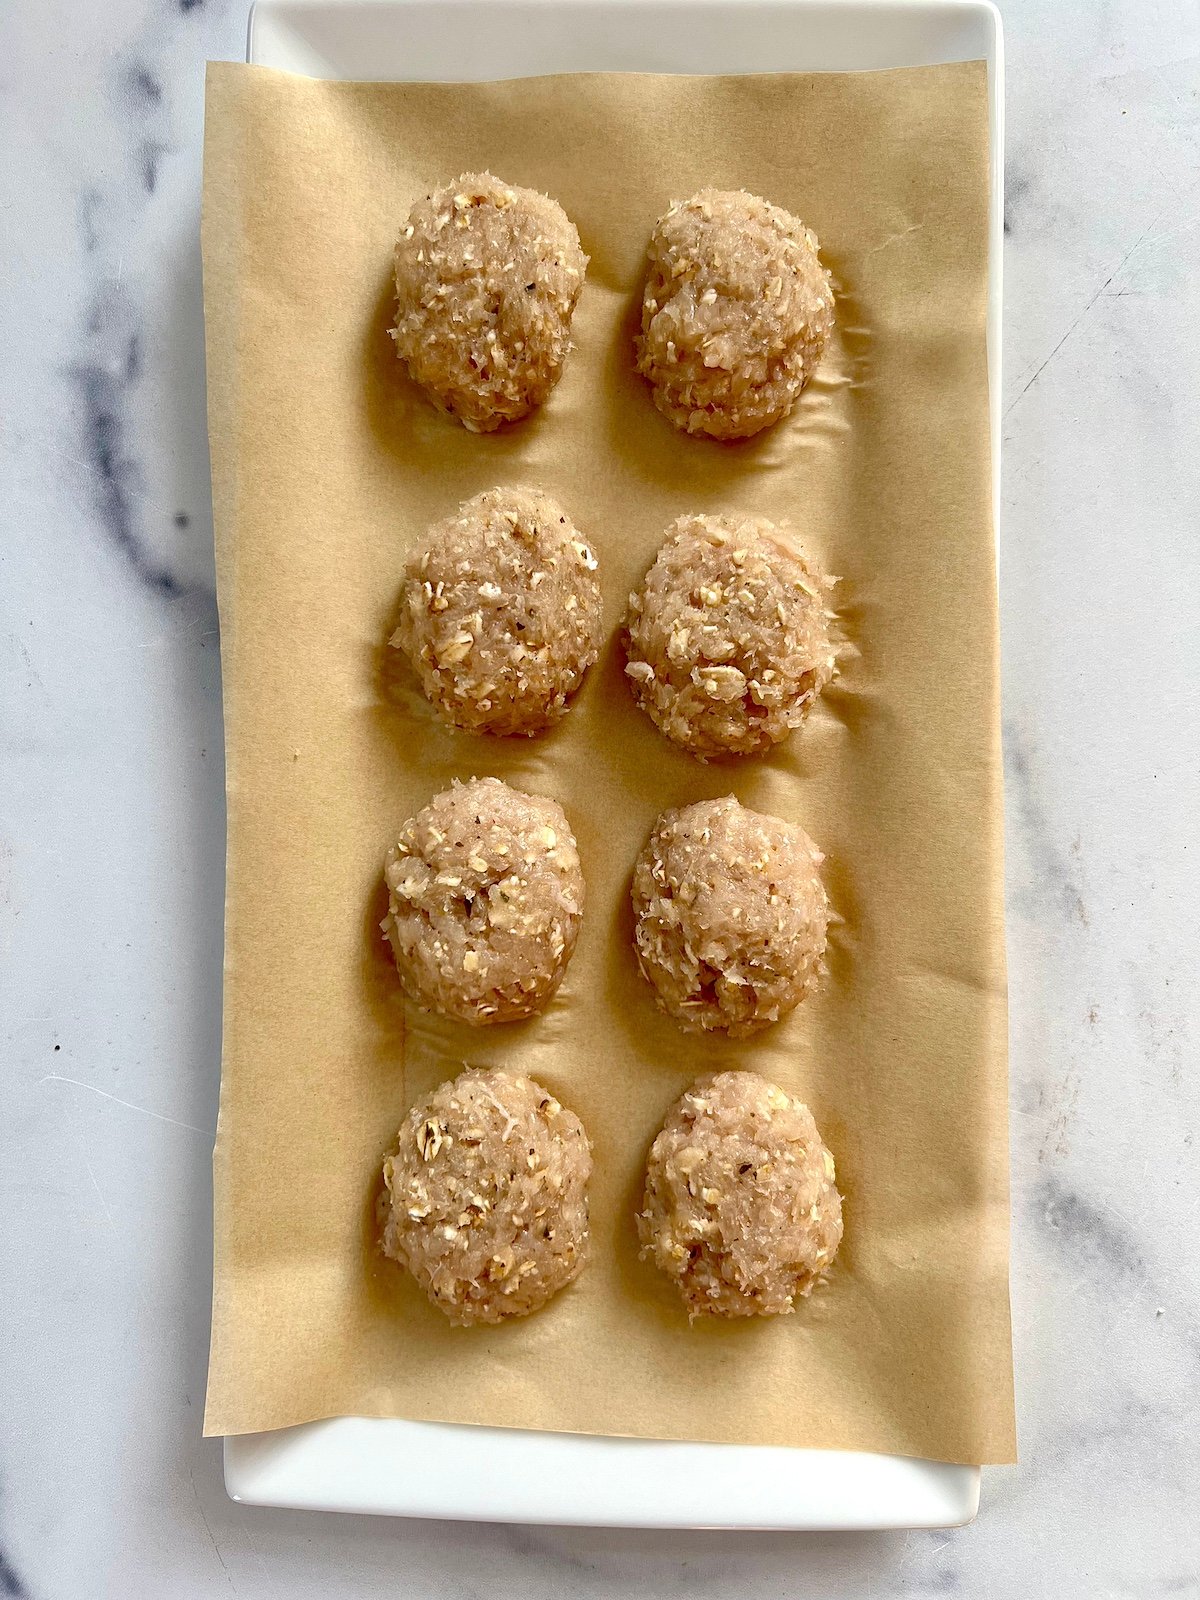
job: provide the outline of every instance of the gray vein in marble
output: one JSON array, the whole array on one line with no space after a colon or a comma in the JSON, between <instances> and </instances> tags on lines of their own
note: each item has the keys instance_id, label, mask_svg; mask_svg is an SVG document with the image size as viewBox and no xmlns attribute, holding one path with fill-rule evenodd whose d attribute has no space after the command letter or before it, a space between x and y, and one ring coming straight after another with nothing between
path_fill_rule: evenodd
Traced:
<instances>
[{"instance_id":1,"label":"gray vein in marble","mask_svg":"<svg viewBox=\"0 0 1200 1600\"><path fill-rule=\"evenodd\" d=\"M127 407L130 394L136 387L141 363L138 331L116 325L127 320L127 314L120 308L120 294L114 289L97 301L89 318L89 329L112 354L83 362L70 369L81 409L81 449L84 462L91 469L93 506L101 527L126 560L141 584L172 599L195 588L178 580L168 567L152 559L138 533L137 504L142 489L138 462L127 446Z\"/></svg>"},{"instance_id":2,"label":"gray vein in marble","mask_svg":"<svg viewBox=\"0 0 1200 1600\"><path fill-rule=\"evenodd\" d=\"M1065 1184L1057 1176L1046 1174L1039 1181L1033 1195L1035 1206L1040 1211L1046 1233L1054 1237L1061 1248L1089 1273L1103 1272L1106 1281L1116 1277L1132 1278L1144 1276L1146 1263L1133 1226L1105 1202L1096 1204Z\"/></svg>"},{"instance_id":3,"label":"gray vein in marble","mask_svg":"<svg viewBox=\"0 0 1200 1600\"><path fill-rule=\"evenodd\" d=\"M125 68L120 77L120 91L123 108L128 118L139 130L134 139L135 159L141 185L146 194L153 195L157 189L160 163L163 157L171 153L173 147L159 126L152 132L144 131L146 125L163 123L166 118L166 97L161 78L145 60L136 57Z\"/></svg>"},{"instance_id":4,"label":"gray vein in marble","mask_svg":"<svg viewBox=\"0 0 1200 1600\"><path fill-rule=\"evenodd\" d=\"M159 163L164 156L170 153L172 147L165 142L153 139L143 139L139 145L139 155L142 186L148 194L154 194L157 187Z\"/></svg>"},{"instance_id":5,"label":"gray vein in marble","mask_svg":"<svg viewBox=\"0 0 1200 1600\"><path fill-rule=\"evenodd\" d=\"M0 1547L0 1594L14 1600L28 1600L29 1593L23 1581L2 1547Z\"/></svg>"},{"instance_id":6,"label":"gray vein in marble","mask_svg":"<svg viewBox=\"0 0 1200 1600\"><path fill-rule=\"evenodd\" d=\"M938 1569L923 1576L924 1587L928 1592L943 1594L950 1593L960 1586L960 1575L956 1567L944 1564Z\"/></svg>"},{"instance_id":7,"label":"gray vein in marble","mask_svg":"<svg viewBox=\"0 0 1200 1600\"><path fill-rule=\"evenodd\" d=\"M76 392L80 427L79 446L83 463L88 468L91 499L99 525L142 585L171 600L195 596L209 608L215 607L215 596L209 587L181 578L169 564L153 556L141 532L140 521L146 503L139 461L130 443L130 413L142 373L142 345L136 310L125 290L110 282L98 291L87 314L88 355L70 369L70 378Z\"/></svg>"},{"instance_id":8,"label":"gray vein in marble","mask_svg":"<svg viewBox=\"0 0 1200 1600\"><path fill-rule=\"evenodd\" d=\"M1195 1572L1191 1571L1172 1578L1160 1580L1155 1592L1161 1595L1174 1595L1183 1594L1195 1597L1200 1591L1200 1580Z\"/></svg>"},{"instance_id":9,"label":"gray vein in marble","mask_svg":"<svg viewBox=\"0 0 1200 1600\"><path fill-rule=\"evenodd\" d=\"M136 441L143 412L143 287L125 268L125 242L130 220L158 189L161 159L174 149L168 115L168 97L160 67L136 45L107 71L111 106L128 135L137 188L83 184L76 200L76 228L85 256L99 258L86 310L84 352L66 373L75 395L78 432L77 457L88 472L87 493L100 528L142 586L166 600L196 599L215 624L215 596L210 585L183 577L169 555L157 554L152 524L161 514L149 495ZM169 516L175 529L188 529L192 518L182 508Z\"/></svg>"},{"instance_id":10,"label":"gray vein in marble","mask_svg":"<svg viewBox=\"0 0 1200 1600\"><path fill-rule=\"evenodd\" d=\"M1023 210L1023 204L1030 190L1031 180L1027 172L1010 160L1006 165L1004 181L1004 211L1003 228L1006 236L1013 233L1018 213Z\"/></svg>"},{"instance_id":11,"label":"gray vein in marble","mask_svg":"<svg viewBox=\"0 0 1200 1600\"><path fill-rule=\"evenodd\" d=\"M1035 779L1035 755L1024 732L1013 719L1006 719L1003 732L1006 802L1010 813L1015 813L1021 825L1023 847L1030 861L1033 881L1026 891L1027 898L1037 907L1057 909L1066 920L1087 926L1090 919L1081 888L1082 863L1075 851L1069 860L1054 843L1052 830L1037 791Z\"/></svg>"},{"instance_id":12,"label":"gray vein in marble","mask_svg":"<svg viewBox=\"0 0 1200 1600\"><path fill-rule=\"evenodd\" d=\"M164 91L161 81L144 62L135 62L126 71L126 81L127 91L134 104L144 107L155 107L163 103Z\"/></svg>"},{"instance_id":13,"label":"gray vein in marble","mask_svg":"<svg viewBox=\"0 0 1200 1600\"><path fill-rule=\"evenodd\" d=\"M95 254L101 240L97 224L97 217L104 204L103 195L95 188L87 185L80 195L77 207L78 231L83 248L88 255Z\"/></svg>"}]
</instances>

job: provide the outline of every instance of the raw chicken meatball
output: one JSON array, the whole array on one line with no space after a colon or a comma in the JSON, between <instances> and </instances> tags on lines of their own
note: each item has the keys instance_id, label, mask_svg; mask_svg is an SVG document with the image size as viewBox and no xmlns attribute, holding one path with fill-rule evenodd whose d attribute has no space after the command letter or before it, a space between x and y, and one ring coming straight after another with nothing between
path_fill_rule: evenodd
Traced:
<instances>
[{"instance_id":1,"label":"raw chicken meatball","mask_svg":"<svg viewBox=\"0 0 1200 1600\"><path fill-rule=\"evenodd\" d=\"M672 741L704 760L725 755L759 753L782 739L801 722L837 668L827 596L832 581L807 564L790 531L760 516L681 516L671 527L639 591L631 595L623 636L627 660L625 671L639 705Z\"/></svg>"},{"instance_id":2,"label":"raw chicken meatball","mask_svg":"<svg viewBox=\"0 0 1200 1600\"><path fill-rule=\"evenodd\" d=\"M792 1312L796 1297L806 1297L833 1261L842 1237L842 1211L833 1162L807 1106L753 1072L735 1071L697 1081L673 1107L649 1154L643 1208L636 1219L643 1250L676 1284L692 1318L700 1314L741 1317Z\"/></svg>"},{"instance_id":3,"label":"raw chicken meatball","mask_svg":"<svg viewBox=\"0 0 1200 1600\"><path fill-rule=\"evenodd\" d=\"M596 557L558 503L538 490L496 487L465 502L455 515L431 527L423 548L409 561L402 592L400 622L390 642L407 654L431 703L448 722L473 732L533 735L560 717L599 650L601 638L601 598Z\"/></svg>"},{"instance_id":4,"label":"raw chicken meatball","mask_svg":"<svg viewBox=\"0 0 1200 1600\"><path fill-rule=\"evenodd\" d=\"M467 173L414 205L395 248L396 325L393 331L397 351L413 378L438 406L473 432L486 432L523 417L544 402L558 380L569 348L571 323L588 262L575 227L557 202L531 189L513 187L486 173Z\"/></svg>"},{"instance_id":5,"label":"raw chicken meatball","mask_svg":"<svg viewBox=\"0 0 1200 1600\"><path fill-rule=\"evenodd\" d=\"M721 439L748 437L785 417L819 361L833 326L833 295L829 274L819 261L817 236L790 213L746 192L704 189L686 202L676 202L657 223L650 239L640 335L636 341L638 370L651 382L656 406L680 429Z\"/></svg>"},{"instance_id":6,"label":"raw chicken meatball","mask_svg":"<svg viewBox=\"0 0 1200 1600\"><path fill-rule=\"evenodd\" d=\"M802 828L773 816L756 813L730 796L663 813L636 863L632 890L637 958L661 1008L687 1029L721 1031L735 1037L749 1035L782 1018L803 999L823 971L829 904L817 869L823 855Z\"/></svg>"},{"instance_id":7,"label":"raw chicken meatball","mask_svg":"<svg viewBox=\"0 0 1200 1600\"><path fill-rule=\"evenodd\" d=\"M575 945L584 904L584 884L575 839L561 807L554 800L517 791L494 777L454 783L407 823L384 861L390 909L382 924L406 990L419 1005L476 1026L519 1019L542 1010L559 987Z\"/></svg>"},{"instance_id":8,"label":"raw chicken meatball","mask_svg":"<svg viewBox=\"0 0 1200 1600\"><path fill-rule=\"evenodd\" d=\"M534 1312L576 1277L584 1264L588 1243L588 1183L592 1166L589 1143L580 1120L535 1081L508 1071L470 1069L410 1110L382 1169L386 1192L382 1245L385 1254L406 1266L430 1299L457 1326L496 1322Z\"/></svg>"}]
</instances>

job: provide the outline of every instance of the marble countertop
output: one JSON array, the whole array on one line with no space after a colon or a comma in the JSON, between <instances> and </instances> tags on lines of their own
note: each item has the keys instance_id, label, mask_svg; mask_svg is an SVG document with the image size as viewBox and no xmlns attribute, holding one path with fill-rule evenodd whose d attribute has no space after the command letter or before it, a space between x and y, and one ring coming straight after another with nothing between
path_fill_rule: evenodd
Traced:
<instances>
[{"instance_id":1,"label":"marble countertop","mask_svg":"<svg viewBox=\"0 0 1200 1600\"><path fill-rule=\"evenodd\" d=\"M895 1597L958 1593L995 1600L1200 1594L1200 1295L1199 1028L1200 1006L1200 325L1200 11L1130 0L1010 0L1002 585L1012 1001L1013 1279L1022 1465L986 1473L979 1522L956 1533L812 1537L639 1534L391 1522L243 1509L224 1497L218 1443L200 1439L208 1322L210 1161L218 1082L223 823L220 686L205 434L198 212L203 60L242 57L246 0L15 0L6 10L0 80L0 481L3 485L0 747L0 1186L0 1596L77 1600L516 1595Z\"/></svg>"}]
</instances>

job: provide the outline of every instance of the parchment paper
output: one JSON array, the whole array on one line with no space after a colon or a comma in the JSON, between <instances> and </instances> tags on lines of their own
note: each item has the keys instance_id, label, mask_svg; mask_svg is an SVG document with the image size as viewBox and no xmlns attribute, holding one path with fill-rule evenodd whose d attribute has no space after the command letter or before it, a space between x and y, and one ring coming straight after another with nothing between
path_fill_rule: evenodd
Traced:
<instances>
[{"instance_id":1,"label":"parchment paper","mask_svg":"<svg viewBox=\"0 0 1200 1600\"><path fill-rule=\"evenodd\" d=\"M889 73L718 79L601 75L470 86L353 86L222 64L209 67L204 212L208 373L226 712L229 813L224 1062L215 1169L215 1286L206 1431L232 1434L347 1413L604 1433L883 1450L971 1463L1011 1459L1014 1449L1007 1285L1006 1080L996 630L984 336L988 175L985 67L978 63ZM674 515L738 507L796 521L813 556L842 577L838 604L857 653L804 730L766 759L708 768L673 750L633 706L611 646L558 730L538 742L473 739L440 726L385 643L408 544L468 494L522 480L558 495L599 553L610 626ZM407 1105L465 1062L519 1064L580 1113L595 1143L592 1260L578 1283L534 1318L495 1330L454 1330L374 1247L370 1219L379 1164ZM380 933L382 856L402 821L454 777L490 773L560 799L578 835L590 896L579 946L558 1001L539 1020L478 1032L407 1015ZM694 1075L743 1063L805 1096L838 1160L847 1235L830 1282L793 1316L753 1325L689 1325L671 1288L638 1258L632 1222L646 1150L668 1106ZM792 209L817 230L838 291L838 339L792 420L740 447L686 438L659 416L632 368L630 339L648 230L667 204L705 184L749 187ZM592 258L565 377L542 415L498 436L474 437L435 413L406 382L389 343L391 241L410 203L426 187L480 166L558 197ZM627 893L631 864L660 809L732 791L748 804L801 821L828 853L827 881L839 914L828 984L787 1023L741 1045L685 1036L657 1013L631 953Z\"/></svg>"}]
</instances>

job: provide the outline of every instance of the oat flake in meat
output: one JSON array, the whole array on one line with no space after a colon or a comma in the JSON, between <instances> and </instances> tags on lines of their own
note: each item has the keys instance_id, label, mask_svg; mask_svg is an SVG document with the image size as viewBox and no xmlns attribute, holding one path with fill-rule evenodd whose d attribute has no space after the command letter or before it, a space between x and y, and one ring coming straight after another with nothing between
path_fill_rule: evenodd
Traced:
<instances>
[{"instance_id":1,"label":"oat flake in meat","mask_svg":"<svg viewBox=\"0 0 1200 1600\"><path fill-rule=\"evenodd\" d=\"M588 264L576 228L556 201L533 190L511 186L486 172L466 174L414 204L395 247L396 323L393 332L397 351L413 378L441 408L473 432L486 432L521 418L543 403L559 379L570 345L571 322Z\"/></svg>"},{"instance_id":2,"label":"oat flake in meat","mask_svg":"<svg viewBox=\"0 0 1200 1600\"><path fill-rule=\"evenodd\" d=\"M495 777L455 783L405 824L384 862L389 905L383 924L405 989L419 1005L476 1026L525 1018L543 1009L559 987L574 948L584 906L584 884L576 842L561 807L551 799L519 792Z\"/></svg>"},{"instance_id":3,"label":"oat flake in meat","mask_svg":"<svg viewBox=\"0 0 1200 1600\"><path fill-rule=\"evenodd\" d=\"M626 657L625 675L639 704L667 737L702 760L761 752L787 736L798 725L837 670L828 597L832 581L808 565L791 531L762 517L688 515L673 523L639 590L631 595L623 632Z\"/></svg>"},{"instance_id":4,"label":"oat flake in meat","mask_svg":"<svg viewBox=\"0 0 1200 1600\"><path fill-rule=\"evenodd\" d=\"M802 828L773 816L756 813L729 796L661 814L635 866L632 891L637 959L663 1010L688 1030L721 1031L735 1037L750 1035L785 1016L804 998L822 973L829 909L818 868L823 856Z\"/></svg>"},{"instance_id":5,"label":"oat flake in meat","mask_svg":"<svg viewBox=\"0 0 1200 1600\"><path fill-rule=\"evenodd\" d=\"M400 620L390 642L406 653L431 703L446 720L471 732L501 735L534 735L559 718L598 654L601 640L601 594L594 551L556 501L538 490L496 487L465 502L456 513L430 529L423 547L409 561L402 590Z\"/></svg>"},{"instance_id":6,"label":"oat flake in meat","mask_svg":"<svg viewBox=\"0 0 1200 1600\"><path fill-rule=\"evenodd\" d=\"M636 349L638 369L651 383L656 406L676 425L690 433L726 439L750 436L786 416L820 360L833 326L834 300L829 274L819 260L817 236L792 214L748 192L704 189L687 201L674 203L654 228L648 250L648 272Z\"/></svg>"},{"instance_id":7,"label":"oat flake in meat","mask_svg":"<svg viewBox=\"0 0 1200 1600\"><path fill-rule=\"evenodd\" d=\"M588 1184L592 1166L589 1143L580 1120L534 1080L508 1071L470 1069L411 1109L398 1134L395 1151L385 1159L382 1246L386 1255L405 1265L434 1304L456 1325L495 1323L534 1312L576 1277L585 1262L588 1245Z\"/></svg>"},{"instance_id":8,"label":"oat flake in meat","mask_svg":"<svg viewBox=\"0 0 1200 1600\"><path fill-rule=\"evenodd\" d=\"M649 1154L643 1203L636 1221L643 1253L675 1282L691 1317L706 1314L732 1318L792 1312L797 1298L807 1296L832 1263L842 1238L842 1207L832 1158L807 1107L755 1073L736 1070L697 1081L673 1107Z\"/></svg>"}]
</instances>

